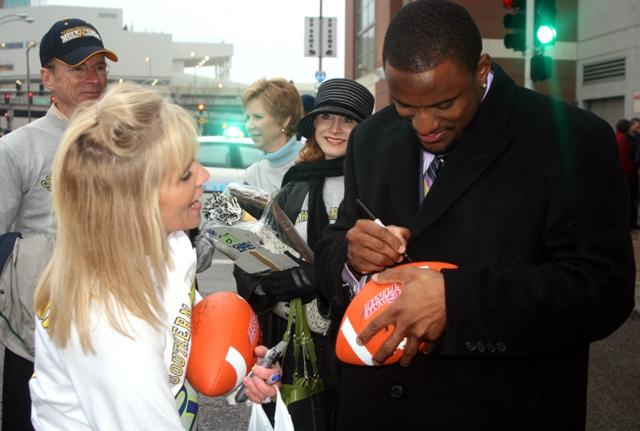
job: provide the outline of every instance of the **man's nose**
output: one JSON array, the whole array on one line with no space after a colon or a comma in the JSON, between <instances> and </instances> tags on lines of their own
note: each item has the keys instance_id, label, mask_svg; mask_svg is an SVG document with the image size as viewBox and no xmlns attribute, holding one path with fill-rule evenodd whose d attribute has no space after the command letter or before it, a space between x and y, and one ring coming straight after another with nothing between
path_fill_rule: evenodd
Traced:
<instances>
[{"instance_id":1,"label":"man's nose","mask_svg":"<svg viewBox=\"0 0 640 431\"><path fill-rule=\"evenodd\" d=\"M100 80L100 74L96 68L94 67L86 67L84 71L84 77L85 81L90 82L99 82Z\"/></svg>"},{"instance_id":2,"label":"man's nose","mask_svg":"<svg viewBox=\"0 0 640 431\"><path fill-rule=\"evenodd\" d=\"M436 131L439 129L439 121L437 117L429 110L419 110L413 117L411 122L414 129L419 135L427 135Z\"/></svg>"}]
</instances>

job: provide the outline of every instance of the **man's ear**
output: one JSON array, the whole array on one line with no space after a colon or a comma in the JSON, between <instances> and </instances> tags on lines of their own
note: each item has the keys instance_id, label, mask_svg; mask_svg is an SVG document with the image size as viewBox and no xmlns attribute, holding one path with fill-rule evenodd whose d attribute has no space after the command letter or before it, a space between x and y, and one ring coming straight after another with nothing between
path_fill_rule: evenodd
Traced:
<instances>
[{"instance_id":1,"label":"man's ear","mask_svg":"<svg viewBox=\"0 0 640 431\"><path fill-rule=\"evenodd\" d=\"M477 75L479 82L479 86L481 87L484 85L486 85L489 72L490 72L491 68L492 61L488 53L483 53L480 57L478 64L477 71Z\"/></svg>"},{"instance_id":2,"label":"man's ear","mask_svg":"<svg viewBox=\"0 0 640 431\"><path fill-rule=\"evenodd\" d=\"M52 74L53 74L52 70L44 67L43 66L40 70L40 75L43 85L51 91L54 91L53 78Z\"/></svg>"}]
</instances>

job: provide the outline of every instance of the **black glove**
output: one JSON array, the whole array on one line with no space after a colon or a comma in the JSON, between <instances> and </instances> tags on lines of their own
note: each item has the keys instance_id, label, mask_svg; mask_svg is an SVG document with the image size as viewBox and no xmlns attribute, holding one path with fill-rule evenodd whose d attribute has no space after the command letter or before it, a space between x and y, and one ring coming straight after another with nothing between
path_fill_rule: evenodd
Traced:
<instances>
[{"instance_id":1,"label":"black glove","mask_svg":"<svg viewBox=\"0 0 640 431\"><path fill-rule=\"evenodd\" d=\"M304 304L309 302L315 298L317 294L316 287L316 279L314 266L302 260L290 255L291 258L297 262L299 266L297 267L281 271L273 272L267 276L261 281L261 285L264 291L272 296L279 301L288 301L295 298L301 298Z\"/></svg>"}]
</instances>

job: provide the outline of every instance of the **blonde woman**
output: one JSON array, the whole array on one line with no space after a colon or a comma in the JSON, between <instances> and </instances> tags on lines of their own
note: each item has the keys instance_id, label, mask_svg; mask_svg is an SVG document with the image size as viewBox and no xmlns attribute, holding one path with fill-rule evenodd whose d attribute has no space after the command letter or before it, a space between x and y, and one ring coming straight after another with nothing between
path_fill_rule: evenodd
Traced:
<instances>
[{"instance_id":1,"label":"blonde woman","mask_svg":"<svg viewBox=\"0 0 640 431\"><path fill-rule=\"evenodd\" d=\"M197 397L184 378L190 349L191 309L197 295L193 285L197 256L183 231L200 225L200 199L208 174L195 160L197 149L196 130L190 117L184 110L167 102L156 93L134 85L122 84L109 91L103 99L76 114L63 138L53 166L53 208L58 221L58 234L54 254L37 288L35 302L37 314L35 372L30 384L32 400L32 421L37 430L62 430L189 429L196 422ZM261 381L249 385L248 394L255 402L274 395L276 391ZM273 371L261 369L258 374L266 378Z\"/></svg>"}]
</instances>

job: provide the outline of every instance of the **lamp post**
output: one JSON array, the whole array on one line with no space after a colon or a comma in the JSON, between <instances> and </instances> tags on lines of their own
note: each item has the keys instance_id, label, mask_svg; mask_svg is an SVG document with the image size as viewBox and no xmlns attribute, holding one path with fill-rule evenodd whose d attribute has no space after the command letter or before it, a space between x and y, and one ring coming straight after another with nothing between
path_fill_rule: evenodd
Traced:
<instances>
[{"instance_id":1,"label":"lamp post","mask_svg":"<svg viewBox=\"0 0 640 431\"><path fill-rule=\"evenodd\" d=\"M31 120L32 106L32 100L30 96L31 95L30 84L30 64L29 51L37 45L37 42L33 41L27 42L26 55L26 70L27 76L26 81L27 85L28 107L28 122L32 121Z\"/></svg>"},{"instance_id":2,"label":"lamp post","mask_svg":"<svg viewBox=\"0 0 640 431\"><path fill-rule=\"evenodd\" d=\"M146 56L144 60L148 65L148 80L151 80L151 74L152 76L151 69L151 59L152 61L151 57Z\"/></svg>"}]
</instances>

